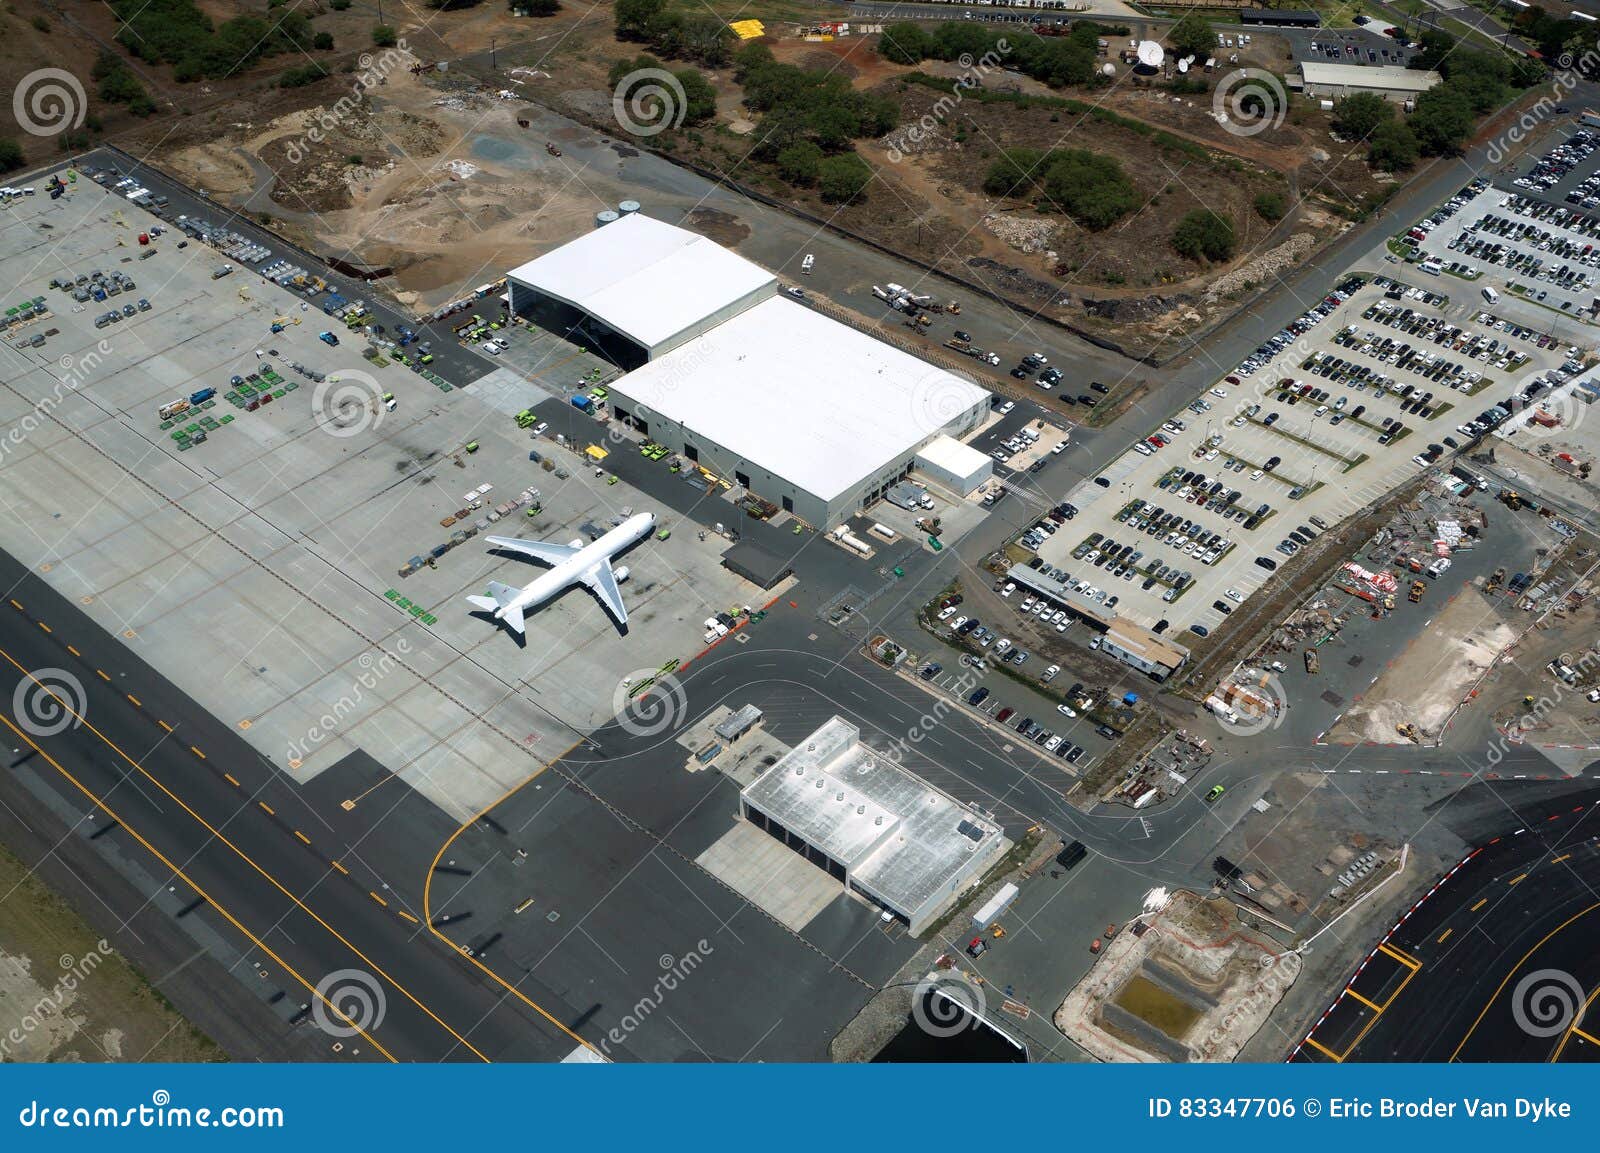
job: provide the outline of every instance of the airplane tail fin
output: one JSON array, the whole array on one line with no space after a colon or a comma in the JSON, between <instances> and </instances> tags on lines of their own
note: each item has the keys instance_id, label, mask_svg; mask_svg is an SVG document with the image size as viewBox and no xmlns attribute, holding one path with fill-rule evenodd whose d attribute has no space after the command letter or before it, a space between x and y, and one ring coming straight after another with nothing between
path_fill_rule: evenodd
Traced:
<instances>
[{"instance_id":1,"label":"airplane tail fin","mask_svg":"<svg viewBox=\"0 0 1600 1153\"><path fill-rule=\"evenodd\" d=\"M504 610L503 619L518 633L524 632L524 615L521 609L511 607L519 591L513 587L500 582L489 582L488 596L470 595L465 599L477 610L488 612L497 612Z\"/></svg>"}]
</instances>

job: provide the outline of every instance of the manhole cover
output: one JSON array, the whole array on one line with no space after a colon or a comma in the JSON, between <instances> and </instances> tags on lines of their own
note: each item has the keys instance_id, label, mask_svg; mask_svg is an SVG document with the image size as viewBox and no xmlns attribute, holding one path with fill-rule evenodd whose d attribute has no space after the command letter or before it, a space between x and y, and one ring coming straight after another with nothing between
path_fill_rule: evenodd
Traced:
<instances>
[{"instance_id":1,"label":"manhole cover","mask_svg":"<svg viewBox=\"0 0 1600 1153\"><path fill-rule=\"evenodd\" d=\"M1344 698L1340 695L1331 691L1325 691L1320 696L1322 700L1328 704L1336 707L1341 706L1344 702Z\"/></svg>"}]
</instances>

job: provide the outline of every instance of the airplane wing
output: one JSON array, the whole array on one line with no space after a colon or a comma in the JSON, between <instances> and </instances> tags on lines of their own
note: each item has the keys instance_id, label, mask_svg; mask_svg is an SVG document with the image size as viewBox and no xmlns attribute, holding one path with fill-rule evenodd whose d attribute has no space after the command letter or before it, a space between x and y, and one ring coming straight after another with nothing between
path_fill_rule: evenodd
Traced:
<instances>
[{"instance_id":1,"label":"airplane wing","mask_svg":"<svg viewBox=\"0 0 1600 1153\"><path fill-rule=\"evenodd\" d=\"M604 560L583 574L582 581L601 598L611 613L619 626L627 624L627 610L609 560Z\"/></svg>"},{"instance_id":2,"label":"airplane wing","mask_svg":"<svg viewBox=\"0 0 1600 1153\"><path fill-rule=\"evenodd\" d=\"M579 550L570 546L558 544L495 536L489 536L484 539L493 548L521 553L552 566L559 564L576 554Z\"/></svg>"}]
</instances>

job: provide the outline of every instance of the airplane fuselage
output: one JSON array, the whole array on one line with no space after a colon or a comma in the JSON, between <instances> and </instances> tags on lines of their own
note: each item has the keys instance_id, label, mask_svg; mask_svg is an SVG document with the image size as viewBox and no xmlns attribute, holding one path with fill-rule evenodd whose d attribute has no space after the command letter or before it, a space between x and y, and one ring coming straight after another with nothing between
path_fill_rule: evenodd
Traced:
<instances>
[{"instance_id":1,"label":"airplane fuselage","mask_svg":"<svg viewBox=\"0 0 1600 1153\"><path fill-rule=\"evenodd\" d=\"M653 513L638 513L579 550L576 554L545 571L525 586L511 603L500 607L493 615L496 620L504 619L513 609L520 614L544 604L573 584L581 581L590 570L603 561L608 563L616 556L652 533L656 523Z\"/></svg>"}]
</instances>

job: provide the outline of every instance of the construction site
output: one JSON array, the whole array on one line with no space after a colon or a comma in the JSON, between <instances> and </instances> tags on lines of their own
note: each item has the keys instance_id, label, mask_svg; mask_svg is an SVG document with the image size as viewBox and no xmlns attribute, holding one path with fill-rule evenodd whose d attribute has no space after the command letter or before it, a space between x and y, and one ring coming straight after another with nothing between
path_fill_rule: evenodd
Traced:
<instances>
[{"instance_id":1,"label":"construction site","mask_svg":"<svg viewBox=\"0 0 1600 1153\"><path fill-rule=\"evenodd\" d=\"M1230 902L1179 891L1146 899L1146 912L1110 939L1094 969L1069 993L1054 1017L1059 1029L1092 1056L1102 1061L1165 1062L1230 1062L1267 1019L1301 971L1299 955L1244 927Z\"/></svg>"}]
</instances>

